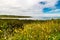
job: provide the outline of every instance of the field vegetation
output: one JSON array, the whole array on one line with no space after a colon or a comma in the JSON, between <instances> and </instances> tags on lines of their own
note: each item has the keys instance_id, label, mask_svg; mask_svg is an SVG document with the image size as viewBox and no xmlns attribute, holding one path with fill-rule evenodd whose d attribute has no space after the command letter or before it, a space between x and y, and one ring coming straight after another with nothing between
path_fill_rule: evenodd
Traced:
<instances>
[{"instance_id":1,"label":"field vegetation","mask_svg":"<svg viewBox=\"0 0 60 40\"><path fill-rule=\"evenodd\" d=\"M10 19L0 19L0 40L60 40L60 19L56 19L52 20L54 19L50 20L24 20Z\"/></svg>"}]
</instances>

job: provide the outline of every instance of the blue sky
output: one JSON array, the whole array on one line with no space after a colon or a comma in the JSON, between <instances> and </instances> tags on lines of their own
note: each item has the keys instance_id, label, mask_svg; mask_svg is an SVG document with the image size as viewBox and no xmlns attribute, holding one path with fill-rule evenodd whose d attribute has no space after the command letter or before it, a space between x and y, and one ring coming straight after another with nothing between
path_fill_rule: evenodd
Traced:
<instances>
[{"instance_id":1,"label":"blue sky","mask_svg":"<svg viewBox=\"0 0 60 40\"><path fill-rule=\"evenodd\" d=\"M39 16L44 17L42 16L47 17L45 16L49 17L52 16L50 17L60 16L60 0L0 0L0 15L12 15L25 16L30 16L35 17L33 16L38 16L41 17Z\"/></svg>"},{"instance_id":2,"label":"blue sky","mask_svg":"<svg viewBox=\"0 0 60 40\"><path fill-rule=\"evenodd\" d=\"M43 8L43 12L46 13L50 11L54 12L51 10L53 10L60 9L60 0L58 0L54 6L55 8L54 9L49 7L45 8L47 7ZM60 11L60 10L57 10L59 11ZM56 12L58 13L60 12Z\"/></svg>"}]
</instances>

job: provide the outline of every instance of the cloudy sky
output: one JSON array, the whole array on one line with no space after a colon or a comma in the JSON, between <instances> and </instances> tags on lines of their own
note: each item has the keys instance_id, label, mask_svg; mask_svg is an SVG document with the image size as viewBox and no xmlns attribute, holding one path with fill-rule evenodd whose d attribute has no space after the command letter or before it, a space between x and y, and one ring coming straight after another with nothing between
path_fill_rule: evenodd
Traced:
<instances>
[{"instance_id":1,"label":"cloudy sky","mask_svg":"<svg viewBox=\"0 0 60 40\"><path fill-rule=\"evenodd\" d=\"M60 0L0 0L0 15L12 15L25 16L34 16L32 17L37 16L45 16L49 17L52 16L50 17L60 16Z\"/></svg>"}]
</instances>

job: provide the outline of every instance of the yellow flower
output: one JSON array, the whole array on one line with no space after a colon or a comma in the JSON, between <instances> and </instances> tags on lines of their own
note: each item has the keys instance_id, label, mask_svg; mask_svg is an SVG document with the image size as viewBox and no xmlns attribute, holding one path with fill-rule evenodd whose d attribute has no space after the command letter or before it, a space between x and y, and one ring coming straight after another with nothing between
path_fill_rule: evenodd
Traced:
<instances>
[{"instance_id":1,"label":"yellow flower","mask_svg":"<svg viewBox=\"0 0 60 40\"><path fill-rule=\"evenodd\" d=\"M14 31L17 32L19 31L15 29Z\"/></svg>"},{"instance_id":2,"label":"yellow flower","mask_svg":"<svg viewBox=\"0 0 60 40\"><path fill-rule=\"evenodd\" d=\"M1 30L0 30L1 33L3 31Z\"/></svg>"}]
</instances>

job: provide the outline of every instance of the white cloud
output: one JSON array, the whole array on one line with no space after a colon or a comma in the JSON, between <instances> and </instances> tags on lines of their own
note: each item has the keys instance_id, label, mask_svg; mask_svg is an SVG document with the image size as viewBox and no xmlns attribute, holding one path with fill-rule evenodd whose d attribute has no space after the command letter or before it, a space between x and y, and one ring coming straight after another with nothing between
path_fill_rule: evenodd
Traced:
<instances>
[{"instance_id":1,"label":"white cloud","mask_svg":"<svg viewBox=\"0 0 60 40\"><path fill-rule=\"evenodd\" d=\"M25 15L30 16L40 16L43 12L42 11L43 8L46 7L53 7L54 8L55 3L56 5L57 0L0 0L0 14L3 15L23 15L27 16ZM47 2L47 4L45 5L37 4L42 1L43 1ZM45 14L41 15L43 16Z\"/></svg>"},{"instance_id":2,"label":"white cloud","mask_svg":"<svg viewBox=\"0 0 60 40\"><path fill-rule=\"evenodd\" d=\"M28 8L37 3L39 1L37 0L0 0L0 6L4 6L9 7L9 6L12 7L19 7L24 8Z\"/></svg>"}]
</instances>

